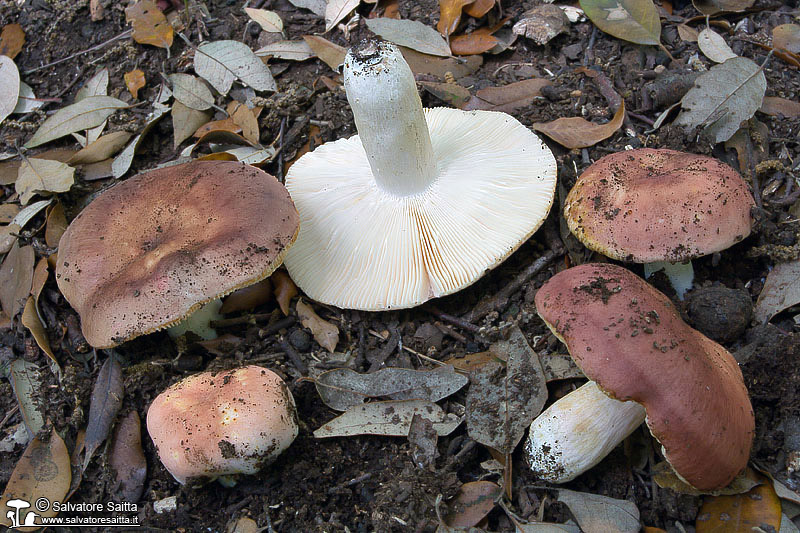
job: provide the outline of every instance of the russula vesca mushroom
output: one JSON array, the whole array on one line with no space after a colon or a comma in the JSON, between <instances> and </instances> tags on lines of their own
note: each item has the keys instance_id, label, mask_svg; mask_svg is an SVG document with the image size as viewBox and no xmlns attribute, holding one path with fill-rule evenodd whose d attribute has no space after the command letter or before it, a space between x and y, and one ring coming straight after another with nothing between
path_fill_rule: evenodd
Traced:
<instances>
[{"instance_id":1,"label":"russula vesca mushroom","mask_svg":"<svg viewBox=\"0 0 800 533\"><path fill-rule=\"evenodd\" d=\"M395 45L366 41L348 52L344 62L344 83L359 135L325 144L300 158L287 173L286 184L300 213L301 227L297 242L286 256L286 265L293 280L310 298L340 307L367 310L413 307L435 297L451 294L471 284L499 264L539 228L552 205L556 180L556 160L550 151L536 135L505 113L438 108L423 110L413 74Z\"/></svg>"},{"instance_id":2,"label":"russula vesca mushroom","mask_svg":"<svg viewBox=\"0 0 800 533\"><path fill-rule=\"evenodd\" d=\"M285 253L296 237L299 218L286 189L272 176L254 167L235 162L195 161L147 172L131 178L102 193L73 220L60 240L56 278L62 294L80 315L83 334L91 345L98 348L112 347L135 337L174 325L198 310L202 305L267 277L281 264Z\"/></svg>"},{"instance_id":3,"label":"russula vesca mushroom","mask_svg":"<svg viewBox=\"0 0 800 533\"><path fill-rule=\"evenodd\" d=\"M687 325L668 298L630 271L612 264L584 264L561 272L548 280L536 294L535 302L538 313L557 337L565 343L574 361L597 387L585 386L556 402L535 420L525 447L527 459L536 474L553 482L568 481L600 461L602 456L587 461L585 454L594 446L608 452L621 441L645 418L650 431L662 446L662 453L679 477L698 490L707 491L723 488L747 465L754 433L754 416L741 372L733 356L721 346ZM600 401L606 413L598 419L592 420L592 411L575 405L591 406ZM572 411L566 415L559 405L563 402ZM570 435L570 430L579 426L581 435ZM573 401L566 398L580 392L581 398ZM630 407L633 402L641 405L645 410Z\"/></svg>"},{"instance_id":4,"label":"russula vesca mushroom","mask_svg":"<svg viewBox=\"0 0 800 533\"><path fill-rule=\"evenodd\" d=\"M153 401L147 412L147 430L156 447L161 462L179 483L210 481L219 478L227 485L234 481L227 476L255 473L271 462L291 444L298 432L298 423L293 397L282 379L270 370L256 366L247 366L238 369L219 372L206 372L188 377L171 386Z\"/></svg>"},{"instance_id":5,"label":"russula vesca mushroom","mask_svg":"<svg viewBox=\"0 0 800 533\"><path fill-rule=\"evenodd\" d=\"M752 225L751 210L755 203L746 183L734 169L714 158L664 149L643 148L610 154L596 161L583 172L568 195L564 205L564 215L571 232L588 248L619 261L644 263L647 274L664 268L680 299L691 286L693 278L692 259L724 250L748 236Z\"/></svg>"}]
</instances>

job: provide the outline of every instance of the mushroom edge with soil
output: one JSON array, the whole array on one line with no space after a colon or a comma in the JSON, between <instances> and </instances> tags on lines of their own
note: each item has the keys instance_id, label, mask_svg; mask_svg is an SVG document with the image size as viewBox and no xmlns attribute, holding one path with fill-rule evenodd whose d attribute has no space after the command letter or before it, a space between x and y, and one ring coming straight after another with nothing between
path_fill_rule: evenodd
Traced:
<instances>
[{"instance_id":1,"label":"mushroom edge with soil","mask_svg":"<svg viewBox=\"0 0 800 533\"><path fill-rule=\"evenodd\" d=\"M561 272L549 279L535 295L536 308L545 323L567 347L574 361L596 386L586 385L556 402L534 420L525 448L527 462L539 476L554 482L566 482L598 463L605 456L598 453L587 460L587 450L595 448L609 452L644 420L662 448L663 455L680 478L699 491L711 491L726 487L747 465L754 435L754 415L740 369L732 355L721 346L685 324L669 299L630 271L612 264L584 264ZM596 402L603 404L605 413L595 421L589 418ZM567 399L577 393L578 399Z\"/></svg>"},{"instance_id":2,"label":"mushroom edge with soil","mask_svg":"<svg viewBox=\"0 0 800 533\"><path fill-rule=\"evenodd\" d=\"M550 151L535 134L506 113L439 108L423 109L412 72L395 45L366 41L349 51L344 62L344 84L359 135L327 143L301 157L287 172L286 185L300 213L301 225L297 241L284 261L294 282L311 298L337 307L370 310L408 308L464 288L501 263L541 226L553 202L556 180L556 160Z\"/></svg>"},{"instance_id":3,"label":"mushroom edge with soil","mask_svg":"<svg viewBox=\"0 0 800 533\"><path fill-rule=\"evenodd\" d=\"M571 231L587 248L619 261L644 263L646 277L663 268L680 299L692 285L693 277L692 259L724 250L749 236L752 225L751 211L755 203L746 183L734 169L714 158L666 149L641 148L606 155L584 170L567 196L564 206L564 216Z\"/></svg>"},{"instance_id":4,"label":"mushroom edge with soil","mask_svg":"<svg viewBox=\"0 0 800 533\"><path fill-rule=\"evenodd\" d=\"M186 378L172 385L154 399L147 412L147 429L163 465L180 484L218 480L225 485L234 484L233 474L253 474L270 463L290 445L298 434L298 422L294 400L284 381L275 373L267 369L252 365L233 370L201 373Z\"/></svg>"},{"instance_id":5,"label":"mushroom edge with soil","mask_svg":"<svg viewBox=\"0 0 800 533\"><path fill-rule=\"evenodd\" d=\"M103 192L76 216L60 240L56 276L59 289L81 318L81 329L89 344L97 348L109 348L137 337L176 325L194 314L195 321L227 294L266 278L282 263L284 255L297 236L299 218L287 190L272 176L254 167L235 162L213 161L188 163L149 171L130 178Z\"/></svg>"}]
</instances>

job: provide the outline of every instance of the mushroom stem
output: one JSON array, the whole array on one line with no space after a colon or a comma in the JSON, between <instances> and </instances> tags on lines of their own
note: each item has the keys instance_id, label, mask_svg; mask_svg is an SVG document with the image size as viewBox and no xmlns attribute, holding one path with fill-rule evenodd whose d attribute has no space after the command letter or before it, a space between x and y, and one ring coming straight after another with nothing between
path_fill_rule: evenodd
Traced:
<instances>
[{"instance_id":1,"label":"mushroom stem","mask_svg":"<svg viewBox=\"0 0 800 533\"><path fill-rule=\"evenodd\" d=\"M219 297L206 303L184 320L177 324L167 328L167 332L171 338L175 339L185 334L189 331L194 333L205 340L209 340L217 338L217 331L210 326L211 321L223 318L219 311L223 303Z\"/></svg>"},{"instance_id":2,"label":"mushroom stem","mask_svg":"<svg viewBox=\"0 0 800 533\"><path fill-rule=\"evenodd\" d=\"M573 479L597 464L645 420L645 408L634 401L623 402L608 397L592 380L565 396L553 404L533 421L525 447L525 455L531 468L538 477L556 483L563 483Z\"/></svg>"},{"instance_id":3,"label":"mushroom stem","mask_svg":"<svg viewBox=\"0 0 800 533\"><path fill-rule=\"evenodd\" d=\"M378 187L391 194L407 196L424 191L438 175L429 132L413 73L398 49L389 43L370 41L365 41L349 50L344 62L344 84L358 133Z\"/></svg>"},{"instance_id":4,"label":"mushroom stem","mask_svg":"<svg viewBox=\"0 0 800 533\"><path fill-rule=\"evenodd\" d=\"M693 287L694 272L691 260L684 263L675 263L664 261L657 261L644 264L644 270L645 278L649 278L654 273L663 269L665 273L676 292L679 299L683 300L686 292Z\"/></svg>"}]
</instances>

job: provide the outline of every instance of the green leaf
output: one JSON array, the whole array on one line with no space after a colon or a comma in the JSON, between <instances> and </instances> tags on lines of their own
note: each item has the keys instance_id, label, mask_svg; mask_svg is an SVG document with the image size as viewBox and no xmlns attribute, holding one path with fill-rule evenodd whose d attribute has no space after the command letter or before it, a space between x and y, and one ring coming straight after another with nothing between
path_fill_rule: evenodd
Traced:
<instances>
[{"instance_id":1,"label":"green leaf","mask_svg":"<svg viewBox=\"0 0 800 533\"><path fill-rule=\"evenodd\" d=\"M580 4L585 13L599 29L617 38L638 44L653 45L659 45L661 29L660 20L655 6L651 0L580 0Z\"/></svg>"}]
</instances>

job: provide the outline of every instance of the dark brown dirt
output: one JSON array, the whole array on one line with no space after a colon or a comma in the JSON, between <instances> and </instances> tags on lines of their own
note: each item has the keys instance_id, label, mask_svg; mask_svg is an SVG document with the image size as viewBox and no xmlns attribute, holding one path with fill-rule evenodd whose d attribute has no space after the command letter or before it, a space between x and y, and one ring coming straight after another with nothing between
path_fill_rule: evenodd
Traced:
<instances>
[{"instance_id":1,"label":"dark brown dirt","mask_svg":"<svg viewBox=\"0 0 800 533\"><path fill-rule=\"evenodd\" d=\"M438 442L439 457L428 470L416 467L406 439L368 436L316 440L311 432L336 415L322 404L312 384L299 380L298 364L286 356L280 342L287 339L306 367L326 367L316 361L322 349L298 323L272 332L268 326L283 317L273 301L254 310L271 318L226 328L236 339L215 354L196 346L181 354L165 334L153 334L117 348L126 372L122 414L135 409L143 420L152 398L188 373L258 363L285 377L296 400L301 427L297 441L273 465L227 489L215 484L192 488L179 486L160 464L150 439L142 432L148 471L137 514L150 531L223 531L232 520L244 515L279 532L340 531L435 531L437 523L434 506L437 496L452 497L462 483L479 479L501 480L480 466L492 456L468 437L463 426ZM738 325L737 335L728 335L729 322L740 324L742 310L708 287L727 287L755 302L774 261L797 255L798 208L774 203L786 190L768 187L784 177L772 169L750 181L763 201L756 232L726 252L694 261L697 287L703 290L701 306L714 312L686 311L696 328L717 333L740 362L756 413L757 433L751 459L794 490L800 489L800 477L788 468L792 452L800 451L800 334L793 318L798 309L778 315L769 326ZM490 328L487 337L457 325L435 326L443 321L439 313L468 317L479 301L496 294L555 243L560 244L558 210L554 209L546 226L508 260L469 289L417 309L386 313L353 312L317 306L318 314L340 326L339 352L356 353L355 370L364 371L381 358L387 366L426 368L426 364L389 344L394 341L438 359L485 350L500 322L518 321L532 346L544 351L563 351L536 316L532 298L542 282L571 262L600 260L562 232L569 256L560 256L474 325ZM191 71L191 50L177 37L168 60L163 50L122 40L46 69L25 72L101 43L126 30L122 2L107 2L106 18L98 23L89 20L88 0L28 0L18 8L15 1L0 3L0 26L18 21L26 32L27 42L17 61L24 81L41 97L59 97L63 101L44 108L51 111L71 101L79 87L102 65L111 69L110 94L129 100L122 74L139 67L149 82L140 99L150 102L161 74ZM593 82L575 70L583 63L602 70L633 112L653 121L664 107L649 109L640 90L669 59L659 48L634 46L601 33L584 21L542 48L521 38L513 50L486 56L481 70L458 81L473 90L535 77L549 77L553 84L544 98L513 113L525 125L583 113L595 119L610 119L613 113ZM294 132L285 141L283 160L288 161L308 137L308 119L319 121L324 142L356 132L343 92L328 92L318 78L335 74L318 60L299 63L272 61L279 88L260 117L262 142L271 143L283 129ZM88 415L90 392L105 354L84 353L65 331L74 331L75 313L59 294L51 276L41 301L50 337L64 371L60 383L50 371L39 394L48 417L72 450ZM648 435L636 433L601 464L564 487L635 501L645 525L667 528L693 524L702 499L653 488L650 468L638 460L643 449L657 451ZM667 125L651 134L647 123L633 117L628 129L586 150L569 151L548 140L559 162L560 187L566 193L589 162L627 147L652 146L714 155L738 169L737 152L707 145L696 136ZM196 44L202 27L210 40L237 39L256 49L260 32L248 27L240 2L207 0L211 19L191 21L184 33ZM512 507L523 517L534 517L545 497L544 517L559 522L570 514L526 469L519 450L513 457ZM797 2L758 2L754 12L724 18L734 24L744 20L756 41L766 41L774 26L792 21ZM114 476L101 446L71 502L105 502L115 498ZM799 120L756 115L769 132L764 159L797 158ZM129 175L175 158L170 121L164 119L144 141ZM46 359L23 326L0 332L0 358L4 362L19 356L46 367ZM283 17L289 39L324 31L322 21L282 0L264 3ZM675 23L697 14L688 2L677 2L673 16L664 23L662 41L679 63L686 63L697 47L678 38ZM767 66L768 94L798 100L800 88L798 70L772 57ZM6 121L0 130L0 153L24 143L45 117L36 113L19 122ZM69 220L85 205L92 193L109 183L78 181L70 193L61 195ZM438 2L400 0L400 14L432 26L438 21ZM148 105L114 114L108 129L140 132ZM733 51L762 64L768 52L743 40L732 39ZM24 447L0 455L0 483L5 485ZM487 531L514 531L513 525L498 509L489 515ZM0 382L0 410L8 414L17 405L9 382ZM339 30L325 36L344 47L370 34L362 22L347 42ZM504 2L504 14L514 21L536 2ZM152 502L177 495L177 511L156 515ZM22 420L17 412L4 420L2 439ZM464 391L442 403L453 411L466 402ZM652 282L671 297L675 293L658 274ZM551 399L566 392L570 387L551 383ZM423 92L424 105L443 105L435 97ZM278 176L284 169L275 162L265 169ZM370 330L387 333L388 342L365 333ZM69 139L47 144L47 148L70 146ZM374 5L362 4L358 12L367 17ZM41 234L27 235L24 242L42 241ZM13 186L1 189L6 200L14 193ZM484 24L468 19L467 28ZM44 227L43 218L29 227Z\"/></svg>"}]
</instances>

